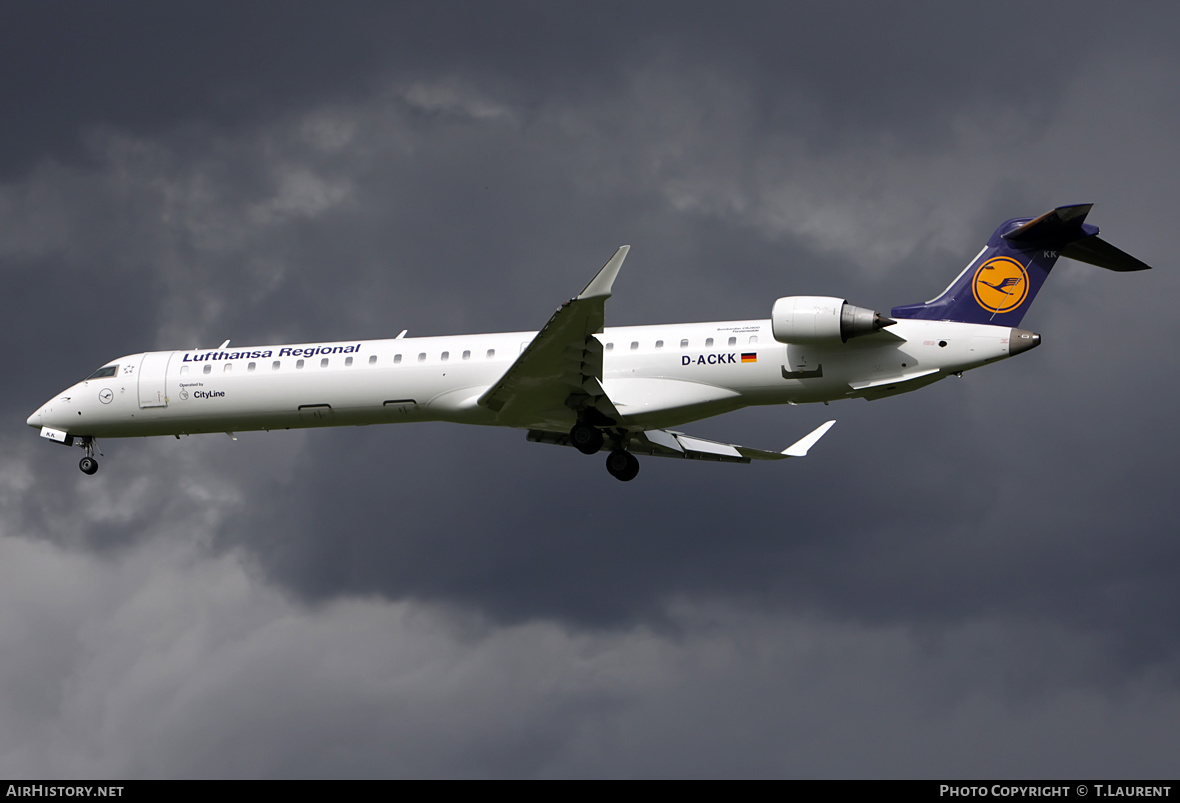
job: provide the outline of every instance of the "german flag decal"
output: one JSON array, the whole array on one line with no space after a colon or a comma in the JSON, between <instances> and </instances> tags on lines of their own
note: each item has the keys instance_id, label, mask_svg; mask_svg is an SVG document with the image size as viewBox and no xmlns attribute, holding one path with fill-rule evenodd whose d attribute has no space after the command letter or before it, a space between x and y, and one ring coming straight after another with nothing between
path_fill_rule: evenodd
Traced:
<instances>
[{"instance_id":1,"label":"german flag decal","mask_svg":"<svg viewBox=\"0 0 1180 803\"><path fill-rule=\"evenodd\" d=\"M750 353L742 353L741 358L742 363L757 363L757 354L752 352Z\"/></svg>"}]
</instances>

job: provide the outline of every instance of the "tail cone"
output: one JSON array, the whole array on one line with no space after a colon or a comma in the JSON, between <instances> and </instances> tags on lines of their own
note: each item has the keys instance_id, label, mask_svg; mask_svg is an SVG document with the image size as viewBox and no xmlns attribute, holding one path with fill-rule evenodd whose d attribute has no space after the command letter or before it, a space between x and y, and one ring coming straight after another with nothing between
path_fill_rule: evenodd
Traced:
<instances>
[{"instance_id":1,"label":"tail cone","mask_svg":"<svg viewBox=\"0 0 1180 803\"><path fill-rule=\"evenodd\" d=\"M1009 345L1009 353L1011 357L1039 346L1041 342L1041 335L1027 330L1013 328L1011 331Z\"/></svg>"}]
</instances>

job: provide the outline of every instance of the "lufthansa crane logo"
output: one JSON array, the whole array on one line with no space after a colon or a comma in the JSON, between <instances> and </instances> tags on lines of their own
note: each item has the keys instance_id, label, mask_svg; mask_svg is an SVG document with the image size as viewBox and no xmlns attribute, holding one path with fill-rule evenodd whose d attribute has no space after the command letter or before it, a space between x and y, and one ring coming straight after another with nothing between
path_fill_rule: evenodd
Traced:
<instances>
[{"instance_id":1,"label":"lufthansa crane logo","mask_svg":"<svg viewBox=\"0 0 1180 803\"><path fill-rule=\"evenodd\" d=\"M999 313L1007 312L1016 308L1024 301L1028 292L1028 275L1023 265L1012 257L1001 256L990 259L978 268L973 279L973 291L975 299L980 306L992 312Z\"/></svg>"}]
</instances>

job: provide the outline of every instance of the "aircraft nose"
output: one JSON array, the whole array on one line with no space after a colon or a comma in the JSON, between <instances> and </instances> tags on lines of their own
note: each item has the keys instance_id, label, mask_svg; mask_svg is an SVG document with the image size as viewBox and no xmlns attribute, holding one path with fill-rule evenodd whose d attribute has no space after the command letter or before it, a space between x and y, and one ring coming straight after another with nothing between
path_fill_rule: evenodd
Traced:
<instances>
[{"instance_id":1,"label":"aircraft nose","mask_svg":"<svg viewBox=\"0 0 1180 803\"><path fill-rule=\"evenodd\" d=\"M27 418L27 424L28 426L36 428L41 428L41 409L39 409Z\"/></svg>"}]
</instances>

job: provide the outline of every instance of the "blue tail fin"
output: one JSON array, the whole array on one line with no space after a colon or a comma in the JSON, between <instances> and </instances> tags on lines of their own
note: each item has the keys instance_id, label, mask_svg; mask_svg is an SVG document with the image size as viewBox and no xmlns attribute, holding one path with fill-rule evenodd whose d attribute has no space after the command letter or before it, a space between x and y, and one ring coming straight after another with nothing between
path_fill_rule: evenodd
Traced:
<instances>
[{"instance_id":1,"label":"blue tail fin","mask_svg":"<svg viewBox=\"0 0 1180 803\"><path fill-rule=\"evenodd\" d=\"M894 307L890 316L898 318L957 321L1017 327L1059 257L1064 256L1119 271L1148 269L1147 265L1099 239L1097 227L1083 223L1093 204L1082 204L1059 207L1037 218L1018 218L1007 221L995 231L984 248L940 296L928 302Z\"/></svg>"}]
</instances>

